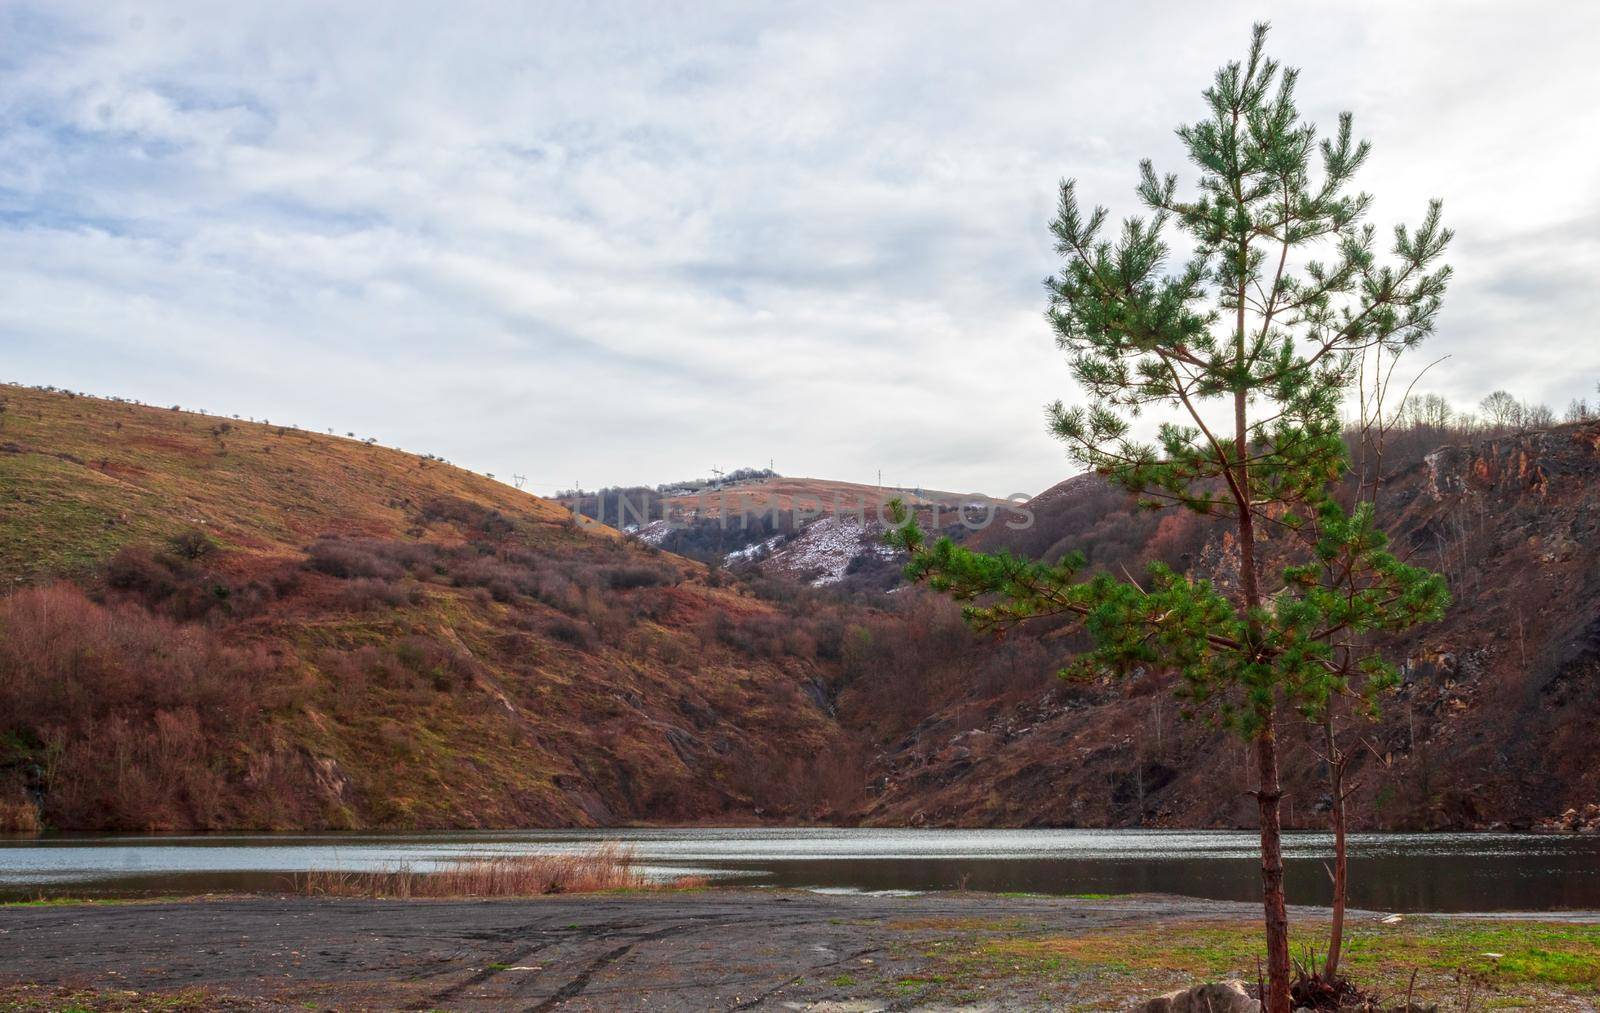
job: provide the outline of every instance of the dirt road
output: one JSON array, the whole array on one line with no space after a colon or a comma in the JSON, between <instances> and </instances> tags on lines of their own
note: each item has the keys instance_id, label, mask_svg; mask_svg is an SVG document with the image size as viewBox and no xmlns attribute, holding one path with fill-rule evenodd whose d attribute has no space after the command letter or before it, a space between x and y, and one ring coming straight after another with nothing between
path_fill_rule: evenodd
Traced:
<instances>
[{"instance_id":1,"label":"dirt road","mask_svg":"<svg viewBox=\"0 0 1600 1013\"><path fill-rule=\"evenodd\" d=\"M533 1010L907 1009L935 1005L992 1006L982 982L961 985L967 994L951 996L948 982L930 974L928 947L1025 931L1067 933L1175 917L1250 918L1253 906L1169 898L1053 899L950 894L905 897L711 890L705 892L546 898L514 901L366 901L307 898L240 898L161 903L0 909L0 984L43 986L38 995L65 995L61 988L190 994L210 1008ZM1058 981L1048 994L1006 989L1004 1009L1045 1008L1062 997Z\"/></svg>"}]
</instances>

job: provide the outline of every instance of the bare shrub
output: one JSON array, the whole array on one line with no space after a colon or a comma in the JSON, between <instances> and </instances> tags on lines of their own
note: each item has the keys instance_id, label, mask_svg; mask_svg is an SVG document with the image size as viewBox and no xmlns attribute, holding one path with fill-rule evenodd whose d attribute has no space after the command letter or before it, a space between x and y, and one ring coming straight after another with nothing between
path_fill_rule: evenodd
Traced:
<instances>
[{"instance_id":1,"label":"bare shrub","mask_svg":"<svg viewBox=\"0 0 1600 1013\"><path fill-rule=\"evenodd\" d=\"M217 543L204 532L197 529L191 529L170 537L168 543L174 552L182 558L190 560L197 560L216 552Z\"/></svg>"},{"instance_id":2,"label":"bare shrub","mask_svg":"<svg viewBox=\"0 0 1600 1013\"><path fill-rule=\"evenodd\" d=\"M291 591L296 583L293 568L287 568L264 579L241 582L235 577L200 566L193 559L170 552L155 552L147 545L124 546L106 565L106 587L135 599L147 608L178 620L199 620L218 614L238 618L258 613L264 606Z\"/></svg>"},{"instance_id":3,"label":"bare shrub","mask_svg":"<svg viewBox=\"0 0 1600 1013\"><path fill-rule=\"evenodd\" d=\"M516 529L515 521L498 511L457 497L446 496L435 498L424 505L420 512L420 520L425 524L444 521L454 523L465 530L479 533L495 538L504 538L514 533Z\"/></svg>"},{"instance_id":4,"label":"bare shrub","mask_svg":"<svg viewBox=\"0 0 1600 1013\"><path fill-rule=\"evenodd\" d=\"M847 816L863 805L867 795L867 771L870 758L866 749L856 742L842 741L805 759L798 783L799 800L814 818Z\"/></svg>"},{"instance_id":5,"label":"bare shrub","mask_svg":"<svg viewBox=\"0 0 1600 1013\"><path fill-rule=\"evenodd\" d=\"M803 645L791 640L792 620L780 615L749 615L737 617L718 611L708 621L712 638L735 651L746 656L756 658L776 658L788 652L790 646L797 650L803 650Z\"/></svg>"},{"instance_id":6,"label":"bare shrub","mask_svg":"<svg viewBox=\"0 0 1600 1013\"><path fill-rule=\"evenodd\" d=\"M504 603L513 602L519 595L538 596L541 589L541 575L530 560L513 561L493 555L478 555L465 558L458 558L448 563L448 572L452 582L459 587L480 587L489 591L494 600Z\"/></svg>"},{"instance_id":7,"label":"bare shrub","mask_svg":"<svg viewBox=\"0 0 1600 1013\"><path fill-rule=\"evenodd\" d=\"M544 627L545 634L551 638L582 650L590 650L594 645L595 637L592 628L563 617L554 619Z\"/></svg>"},{"instance_id":8,"label":"bare shrub","mask_svg":"<svg viewBox=\"0 0 1600 1013\"><path fill-rule=\"evenodd\" d=\"M546 604L569 615L575 615L581 613L584 601L582 589L566 575L552 572L538 574L535 585L534 596Z\"/></svg>"},{"instance_id":9,"label":"bare shrub","mask_svg":"<svg viewBox=\"0 0 1600 1013\"><path fill-rule=\"evenodd\" d=\"M169 557L158 556L146 545L129 545L118 551L107 564L106 580L111 587L135 592L150 602L162 600L176 591L183 575L182 567Z\"/></svg>"},{"instance_id":10,"label":"bare shrub","mask_svg":"<svg viewBox=\"0 0 1600 1013\"><path fill-rule=\"evenodd\" d=\"M374 540L368 542L374 551L411 573L421 575L433 572L442 572L441 556L445 553L441 547L430 543L395 540Z\"/></svg>"},{"instance_id":11,"label":"bare shrub","mask_svg":"<svg viewBox=\"0 0 1600 1013\"><path fill-rule=\"evenodd\" d=\"M666 597L658 594L635 596L630 603L628 611L630 618L636 621L641 619L658 622L670 615L672 610L672 601Z\"/></svg>"},{"instance_id":12,"label":"bare shrub","mask_svg":"<svg viewBox=\"0 0 1600 1013\"><path fill-rule=\"evenodd\" d=\"M618 566L605 568L601 573L605 586L613 590L625 590L664 586L678 583L679 575L676 570L663 566L639 566Z\"/></svg>"},{"instance_id":13,"label":"bare shrub","mask_svg":"<svg viewBox=\"0 0 1600 1013\"><path fill-rule=\"evenodd\" d=\"M241 745L259 741L263 731L259 715L282 685L281 664L262 648L225 648L206 627L177 624L130 605L100 606L69 584L21 591L0 600L0 734L25 745L43 771L42 817L50 826L73 829L202 827L216 825L224 765Z\"/></svg>"},{"instance_id":14,"label":"bare shrub","mask_svg":"<svg viewBox=\"0 0 1600 1013\"><path fill-rule=\"evenodd\" d=\"M309 547L307 565L313 570L344 579L363 577L391 580L401 577L405 571L399 564L386 557L372 541L322 538Z\"/></svg>"}]
</instances>

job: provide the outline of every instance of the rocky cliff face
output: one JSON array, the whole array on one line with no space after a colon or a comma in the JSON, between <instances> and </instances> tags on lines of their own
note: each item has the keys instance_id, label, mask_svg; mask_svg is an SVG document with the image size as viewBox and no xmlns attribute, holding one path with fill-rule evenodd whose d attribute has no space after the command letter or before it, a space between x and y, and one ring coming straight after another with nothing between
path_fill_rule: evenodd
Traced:
<instances>
[{"instance_id":1,"label":"rocky cliff face","mask_svg":"<svg viewBox=\"0 0 1600 1013\"><path fill-rule=\"evenodd\" d=\"M1427 823L1436 825L1529 824L1539 818L1600 799L1600 767L1588 732L1600 711L1600 482L1600 425L1590 423L1440 449L1393 486L1396 538L1449 577L1457 601L1446 621L1407 645L1408 683L1400 702L1423 715L1422 726L1402 765L1420 792L1413 803ZM1385 726L1391 741L1400 738L1393 719Z\"/></svg>"}]
</instances>

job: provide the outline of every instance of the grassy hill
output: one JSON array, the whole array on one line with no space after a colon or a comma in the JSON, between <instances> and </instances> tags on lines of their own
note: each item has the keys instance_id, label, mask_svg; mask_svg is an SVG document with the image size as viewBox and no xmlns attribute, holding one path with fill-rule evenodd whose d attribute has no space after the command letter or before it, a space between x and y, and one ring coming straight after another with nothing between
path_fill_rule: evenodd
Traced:
<instances>
[{"instance_id":1,"label":"grassy hill","mask_svg":"<svg viewBox=\"0 0 1600 1013\"><path fill-rule=\"evenodd\" d=\"M14 590L0 602L0 820L18 826L125 828L581 825L638 820L745 820L815 808L818 756L854 755L828 711L816 637L792 622L778 635L775 607L735 588L714 586L699 565L619 539L609 528L580 528L562 507L440 462L361 442L288 428L7 385L0 431L0 581Z\"/></svg>"},{"instance_id":2,"label":"grassy hill","mask_svg":"<svg viewBox=\"0 0 1600 1013\"><path fill-rule=\"evenodd\" d=\"M89 572L126 543L161 541L184 530L201 529L228 548L252 557L269 557L298 550L318 535L333 533L397 538L413 525L415 509L429 500L453 496L488 509L511 510L537 526L559 528L570 516L556 505L438 461L350 439L175 410L9 386L0 388L8 406L0 431L0 476L6 496L0 507L0 572L10 579Z\"/></svg>"}]
</instances>

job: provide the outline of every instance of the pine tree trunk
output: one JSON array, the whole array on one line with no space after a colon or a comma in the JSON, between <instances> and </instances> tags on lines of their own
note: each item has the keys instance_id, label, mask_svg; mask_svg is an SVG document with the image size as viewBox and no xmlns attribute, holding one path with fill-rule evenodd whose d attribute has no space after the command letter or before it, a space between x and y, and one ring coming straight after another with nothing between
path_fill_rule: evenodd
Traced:
<instances>
[{"instance_id":1,"label":"pine tree trunk","mask_svg":"<svg viewBox=\"0 0 1600 1013\"><path fill-rule=\"evenodd\" d=\"M1293 1013L1289 988L1290 964L1281 835L1281 789L1278 766L1274 701L1259 709L1260 726L1254 740L1258 770L1258 802L1268 980L1267 994L1261 997L1264 1013ZM1235 462L1233 466L1239 507L1240 571L1241 588L1247 615L1262 606L1255 552L1254 517L1250 501L1247 410L1247 395L1241 390L1235 393ZM1244 362L1244 293L1241 288L1237 347L1238 361ZM1247 621L1251 645L1259 645L1260 629L1253 615Z\"/></svg>"},{"instance_id":2,"label":"pine tree trunk","mask_svg":"<svg viewBox=\"0 0 1600 1013\"><path fill-rule=\"evenodd\" d=\"M1325 720L1324 729L1328 753L1330 793L1332 802L1331 819L1335 844L1335 858L1333 876L1332 918L1329 943L1324 966L1324 978L1330 982L1337 979L1342 950L1342 940L1345 917L1348 879L1344 777L1345 764L1337 749L1331 710Z\"/></svg>"},{"instance_id":3,"label":"pine tree trunk","mask_svg":"<svg viewBox=\"0 0 1600 1013\"><path fill-rule=\"evenodd\" d=\"M1284 887L1280 811L1281 789L1279 779L1274 716L1269 710L1263 717L1264 724L1255 741L1259 783L1257 796L1259 814L1264 914L1267 943L1267 994L1261 998L1265 1013L1292 1013L1289 987L1290 969L1288 927Z\"/></svg>"},{"instance_id":4,"label":"pine tree trunk","mask_svg":"<svg viewBox=\"0 0 1600 1013\"><path fill-rule=\"evenodd\" d=\"M1265 932L1267 945L1267 994L1261 998L1264 1013L1291 1013L1289 944L1282 854L1281 797L1275 725L1275 703L1259 709L1260 726L1254 740L1258 772L1257 796L1259 819ZM1240 519L1242 584L1247 607L1256 608L1260 600L1255 568L1253 520L1247 512Z\"/></svg>"}]
</instances>

